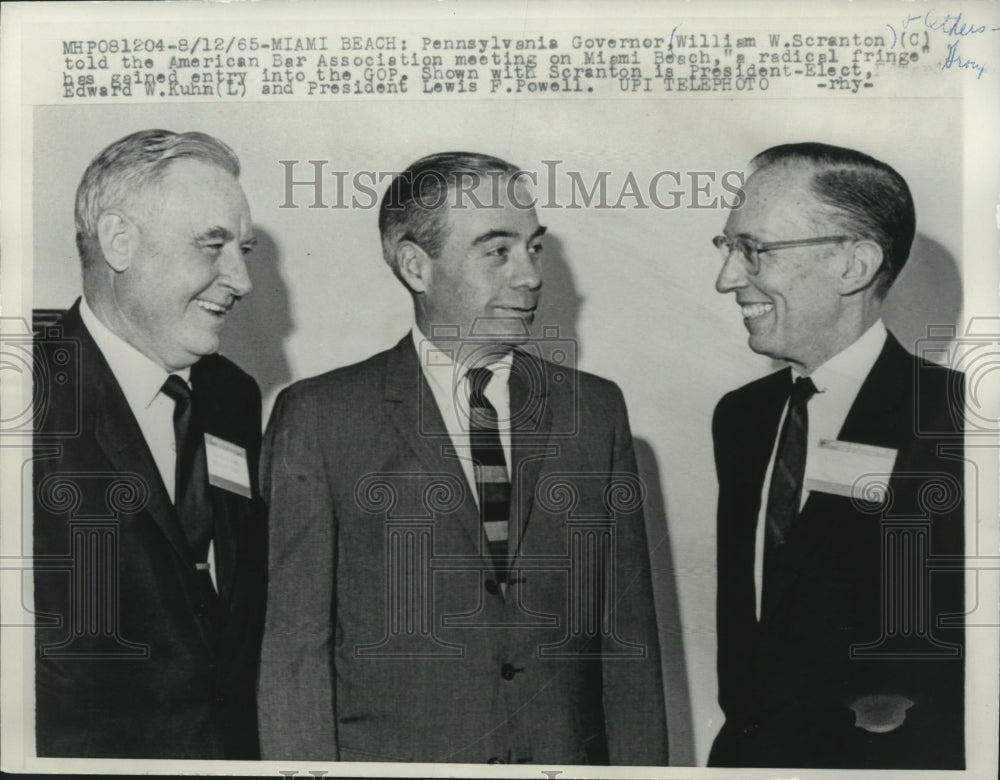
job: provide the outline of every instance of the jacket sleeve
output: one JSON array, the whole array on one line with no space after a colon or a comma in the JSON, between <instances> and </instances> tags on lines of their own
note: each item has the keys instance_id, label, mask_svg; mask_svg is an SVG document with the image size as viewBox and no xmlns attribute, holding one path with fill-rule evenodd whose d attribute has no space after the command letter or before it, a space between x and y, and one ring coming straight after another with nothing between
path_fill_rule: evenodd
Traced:
<instances>
[{"instance_id":1,"label":"jacket sleeve","mask_svg":"<svg viewBox=\"0 0 1000 780\"><path fill-rule=\"evenodd\" d=\"M261 460L261 489L268 508L269 542L268 593L258 692L258 709L262 759L335 760L339 758L335 717L336 697L333 658L335 603L336 520L318 439L316 405L312 397L291 389L280 394L265 434Z\"/></svg>"},{"instance_id":2,"label":"jacket sleeve","mask_svg":"<svg viewBox=\"0 0 1000 780\"><path fill-rule=\"evenodd\" d=\"M603 699L610 765L668 765L668 738L657 623L650 569L650 558L642 502L645 491L639 478L626 407L619 388L614 387L614 429L611 483L605 500L615 516L615 551L613 572L615 629L612 636L603 632L604 655L602 659Z\"/></svg>"}]
</instances>

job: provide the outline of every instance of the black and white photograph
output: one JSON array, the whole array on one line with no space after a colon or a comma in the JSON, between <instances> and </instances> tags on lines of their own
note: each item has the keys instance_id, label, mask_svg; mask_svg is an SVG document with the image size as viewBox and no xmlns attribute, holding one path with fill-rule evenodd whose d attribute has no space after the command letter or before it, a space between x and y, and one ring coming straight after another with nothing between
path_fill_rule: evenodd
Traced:
<instances>
[{"instance_id":1,"label":"black and white photograph","mask_svg":"<svg viewBox=\"0 0 1000 780\"><path fill-rule=\"evenodd\" d=\"M876 770L975 778L997 775L1000 629L998 420L1000 416L1000 8L995 2L492 2L7 3L0 12L0 245L0 510L2 767L5 772L297 776L636 777L871 777Z\"/></svg>"}]
</instances>

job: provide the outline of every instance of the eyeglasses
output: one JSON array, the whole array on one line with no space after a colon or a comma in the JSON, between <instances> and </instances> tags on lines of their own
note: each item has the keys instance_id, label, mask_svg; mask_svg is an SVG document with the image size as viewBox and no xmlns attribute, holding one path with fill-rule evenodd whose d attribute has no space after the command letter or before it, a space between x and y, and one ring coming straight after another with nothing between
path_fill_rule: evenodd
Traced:
<instances>
[{"instance_id":1,"label":"eyeglasses","mask_svg":"<svg viewBox=\"0 0 1000 780\"><path fill-rule=\"evenodd\" d=\"M760 269L760 254L771 251L795 247L833 243L850 240L851 236L841 235L769 242L760 242L744 236L733 238L723 235L717 235L712 240L713 245L719 250L724 262L728 260L734 251L738 252L743 259L750 275L756 275Z\"/></svg>"}]
</instances>

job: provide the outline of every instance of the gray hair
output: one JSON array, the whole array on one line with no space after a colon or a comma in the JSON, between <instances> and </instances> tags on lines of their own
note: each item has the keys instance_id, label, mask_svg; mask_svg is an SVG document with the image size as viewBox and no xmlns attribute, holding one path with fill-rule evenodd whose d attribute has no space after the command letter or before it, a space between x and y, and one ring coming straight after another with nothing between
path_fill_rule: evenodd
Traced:
<instances>
[{"instance_id":1,"label":"gray hair","mask_svg":"<svg viewBox=\"0 0 1000 780\"><path fill-rule=\"evenodd\" d=\"M903 177L889 165L856 150L818 143L797 143L773 147L757 155L751 162L759 169L784 163L805 164L814 168L811 184L812 192L820 202L832 208L843 228L857 236L876 242L883 251L883 261L877 273L874 290L879 299L884 298L908 258L915 232L915 208L910 191Z\"/></svg>"},{"instance_id":2,"label":"gray hair","mask_svg":"<svg viewBox=\"0 0 1000 780\"><path fill-rule=\"evenodd\" d=\"M169 166L177 160L191 159L219 167L236 177L240 174L239 160L230 147L220 140L201 132L177 133L165 130L153 129L133 133L109 145L90 162L77 189L75 207L76 245L85 269L95 258L93 250L97 240L98 222L102 214L113 208L117 208L146 189L160 182Z\"/></svg>"}]
</instances>

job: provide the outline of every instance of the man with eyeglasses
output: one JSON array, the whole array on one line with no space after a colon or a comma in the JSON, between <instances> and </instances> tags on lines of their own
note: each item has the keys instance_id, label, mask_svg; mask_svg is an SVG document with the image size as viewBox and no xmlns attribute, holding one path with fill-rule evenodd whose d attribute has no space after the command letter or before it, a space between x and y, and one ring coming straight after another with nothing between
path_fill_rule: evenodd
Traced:
<instances>
[{"instance_id":1,"label":"man with eyeglasses","mask_svg":"<svg viewBox=\"0 0 1000 780\"><path fill-rule=\"evenodd\" d=\"M787 368L726 394L715 409L713 435L719 488L717 602L719 699L726 718L708 759L712 766L964 769L962 582L963 526L961 409L963 375L911 356L881 322L884 298L907 258L915 231L914 204L904 179L891 167L857 151L814 143L775 146L754 158L743 205L730 213L724 234L713 239L724 261L715 288L735 295L753 351L787 363Z\"/></svg>"}]
</instances>

